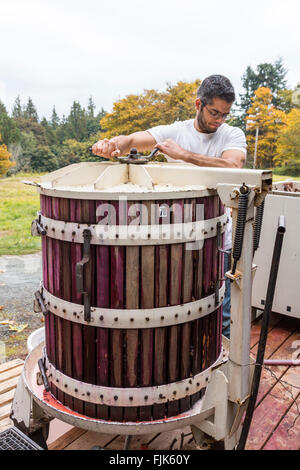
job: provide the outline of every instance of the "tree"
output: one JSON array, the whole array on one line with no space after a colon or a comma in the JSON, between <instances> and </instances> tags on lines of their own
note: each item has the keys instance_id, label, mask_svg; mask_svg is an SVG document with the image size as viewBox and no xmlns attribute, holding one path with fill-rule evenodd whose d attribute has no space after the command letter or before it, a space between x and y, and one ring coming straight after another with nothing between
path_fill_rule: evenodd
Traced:
<instances>
[{"instance_id":1,"label":"tree","mask_svg":"<svg viewBox=\"0 0 300 470\"><path fill-rule=\"evenodd\" d=\"M51 126L55 129L59 126L60 122L60 120L55 108L55 106L54 105L52 112L52 114L50 122Z\"/></svg>"},{"instance_id":2,"label":"tree","mask_svg":"<svg viewBox=\"0 0 300 470\"><path fill-rule=\"evenodd\" d=\"M23 112L20 99L20 96L18 95L14 103L12 111L12 117L16 119L24 117L23 116Z\"/></svg>"},{"instance_id":3,"label":"tree","mask_svg":"<svg viewBox=\"0 0 300 470\"><path fill-rule=\"evenodd\" d=\"M2 142L7 145L18 141L20 137L20 133L18 128L14 119L10 118L7 113L6 109L3 103L0 100L0 133L2 138Z\"/></svg>"},{"instance_id":4,"label":"tree","mask_svg":"<svg viewBox=\"0 0 300 470\"><path fill-rule=\"evenodd\" d=\"M83 141L84 139L88 137L87 126L87 118L86 113L84 108L82 108L79 102L74 101L69 114L66 121L66 127L68 138L75 139L79 141Z\"/></svg>"},{"instance_id":5,"label":"tree","mask_svg":"<svg viewBox=\"0 0 300 470\"><path fill-rule=\"evenodd\" d=\"M174 86L167 85L167 89L164 93L154 90L144 90L143 94L135 95L131 94L120 100L114 103L113 109L112 113L108 113L100 120L100 124L103 130L103 137L111 137L115 135L129 134L137 131L141 131L162 124L168 124L180 119L188 119L193 117L195 113L194 107L194 103L196 96L196 91L201 81L197 80L191 83L179 82Z\"/></svg>"},{"instance_id":6,"label":"tree","mask_svg":"<svg viewBox=\"0 0 300 470\"><path fill-rule=\"evenodd\" d=\"M94 118L94 112L96 107L93 101L92 96L89 99L88 108L87 106L88 113L88 117L93 118Z\"/></svg>"},{"instance_id":7,"label":"tree","mask_svg":"<svg viewBox=\"0 0 300 470\"><path fill-rule=\"evenodd\" d=\"M275 164L280 166L291 167L297 165L298 167L298 172L300 172L300 108L293 108L286 118L286 122L285 126L281 130L278 138L277 145L277 150L276 155L274 159Z\"/></svg>"},{"instance_id":8,"label":"tree","mask_svg":"<svg viewBox=\"0 0 300 470\"><path fill-rule=\"evenodd\" d=\"M43 145L38 145L32 153L30 161L30 165L33 170L39 172L47 172L56 170L58 167L58 163L56 155L52 152L49 146Z\"/></svg>"},{"instance_id":9,"label":"tree","mask_svg":"<svg viewBox=\"0 0 300 470\"><path fill-rule=\"evenodd\" d=\"M5 144L1 143L1 134L0 137L0 176L5 175L7 172L14 164L11 160L11 154L9 153Z\"/></svg>"},{"instance_id":10,"label":"tree","mask_svg":"<svg viewBox=\"0 0 300 470\"><path fill-rule=\"evenodd\" d=\"M280 131L286 120L286 115L283 111L276 109L272 102L272 93L269 88L261 87L255 91L251 106L248 110L246 118L246 128L248 133L247 137L248 149L248 154L253 157L255 142L255 134L257 127L259 130L259 135L257 153L257 167L262 168L270 168L274 164L273 159L276 153L276 142Z\"/></svg>"},{"instance_id":11,"label":"tree","mask_svg":"<svg viewBox=\"0 0 300 470\"><path fill-rule=\"evenodd\" d=\"M38 122L38 116L37 111L35 107L31 98L29 96L27 104L24 110L24 116L26 119L30 119L36 122Z\"/></svg>"},{"instance_id":12,"label":"tree","mask_svg":"<svg viewBox=\"0 0 300 470\"><path fill-rule=\"evenodd\" d=\"M280 58L273 63L264 63L257 65L255 72L249 65L242 77L242 82L245 92L239 96L241 100L240 105L244 116L246 115L248 108L252 105L251 101L254 94L255 90L262 87L270 89L272 94L272 102L276 107L278 104L278 91L286 88L286 82L285 77L288 71L284 68L282 58Z\"/></svg>"}]
</instances>

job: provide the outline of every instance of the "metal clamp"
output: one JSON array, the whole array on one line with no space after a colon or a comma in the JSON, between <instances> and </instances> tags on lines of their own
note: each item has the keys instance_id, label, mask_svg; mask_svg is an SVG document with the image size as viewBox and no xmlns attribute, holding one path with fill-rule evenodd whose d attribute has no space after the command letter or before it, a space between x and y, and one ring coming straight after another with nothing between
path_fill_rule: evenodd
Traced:
<instances>
[{"instance_id":1,"label":"metal clamp","mask_svg":"<svg viewBox=\"0 0 300 470\"><path fill-rule=\"evenodd\" d=\"M42 358L38 360L38 364L41 376L46 392L48 392L50 391L50 387L47 375L46 374L45 361L45 357ZM39 380L38 381L39 383Z\"/></svg>"},{"instance_id":2,"label":"metal clamp","mask_svg":"<svg viewBox=\"0 0 300 470\"><path fill-rule=\"evenodd\" d=\"M41 213L39 212L37 213L38 217L34 220L32 221L31 228L31 232L32 236L45 236L47 232L46 231L41 223Z\"/></svg>"},{"instance_id":3,"label":"metal clamp","mask_svg":"<svg viewBox=\"0 0 300 470\"><path fill-rule=\"evenodd\" d=\"M35 295L34 304L34 311L35 313L42 312L45 317L49 312L44 303L44 300L40 291L39 290L35 292L34 297Z\"/></svg>"},{"instance_id":4,"label":"metal clamp","mask_svg":"<svg viewBox=\"0 0 300 470\"><path fill-rule=\"evenodd\" d=\"M85 229L83 232L84 243L83 244L83 256L82 260L76 263L76 287L78 292L83 294L84 298L84 320L90 323L91 316L91 312L90 297L87 288L84 275L85 271L84 267L90 260L90 243L92 235L90 229Z\"/></svg>"}]
</instances>

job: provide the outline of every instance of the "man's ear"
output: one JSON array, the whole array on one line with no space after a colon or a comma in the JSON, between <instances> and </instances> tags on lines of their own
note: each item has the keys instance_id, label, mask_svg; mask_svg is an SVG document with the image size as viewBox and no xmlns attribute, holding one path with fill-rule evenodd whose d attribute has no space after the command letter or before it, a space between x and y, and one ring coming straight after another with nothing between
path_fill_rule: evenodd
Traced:
<instances>
[{"instance_id":1,"label":"man's ear","mask_svg":"<svg viewBox=\"0 0 300 470\"><path fill-rule=\"evenodd\" d=\"M200 98L196 98L195 103L195 107L198 112L201 108L201 102Z\"/></svg>"}]
</instances>

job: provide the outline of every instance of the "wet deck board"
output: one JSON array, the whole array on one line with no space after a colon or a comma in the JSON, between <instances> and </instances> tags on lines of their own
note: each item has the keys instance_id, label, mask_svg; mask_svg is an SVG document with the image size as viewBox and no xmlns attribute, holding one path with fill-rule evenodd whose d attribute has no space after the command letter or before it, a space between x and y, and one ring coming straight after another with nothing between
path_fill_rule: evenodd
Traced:
<instances>
[{"instance_id":1,"label":"wet deck board","mask_svg":"<svg viewBox=\"0 0 300 470\"><path fill-rule=\"evenodd\" d=\"M269 450L300 450L300 366L269 366L263 370L257 403L247 442L246 448L250 450L262 449ZM73 428L65 430L60 430L60 423L55 419L51 424L52 428L51 438L48 442L49 450L90 449L95 445L109 449L123 450L126 436L104 434ZM272 359L291 359L300 348L300 324L299 319L273 314L270 323L265 358ZM152 449L156 450L169 449L196 449L190 433L190 427L170 432L160 433L132 437L130 449ZM16 360L0 365L0 431L10 426L9 414L12 397L11 391L15 388L17 380L22 368L23 361ZM251 346L251 353L255 358L260 329L260 321L259 319L252 325Z\"/></svg>"}]
</instances>

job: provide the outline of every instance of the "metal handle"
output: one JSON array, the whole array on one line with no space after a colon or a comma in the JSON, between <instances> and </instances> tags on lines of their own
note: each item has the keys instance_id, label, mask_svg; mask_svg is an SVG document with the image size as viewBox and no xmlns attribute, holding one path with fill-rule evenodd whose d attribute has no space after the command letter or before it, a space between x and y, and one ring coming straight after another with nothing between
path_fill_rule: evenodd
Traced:
<instances>
[{"instance_id":1,"label":"metal handle","mask_svg":"<svg viewBox=\"0 0 300 470\"><path fill-rule=\"evenodd\" d=\"M43 311L42 312L45 317L48 313L48 311L45 305L40 291L36 291L34 295L35 295L35 298L39 307L39 311Z\"/></svg>"},{"instance_id":2,"label":"metal handle","mask_svg":"<svg viewBox=\"0 0 300 470\"><path fill-rule=\"evenodd\" d=\"M46 373L44 362L44 361L42 358L38 360L38 364L39 368L42 378L45 389L48 393L50 391L50 387Z\"/></svg>"},{"instance_id":3,"label":"metal handle","mask_svg":"<svg viewBox=\"0 0 300 470\"><path fill-rule=\"evenodd\" d=\"M86 265L90 260L90 243L92 235L90 229L85 229L83 232L84 243L83 246L83 256L82 260L76 263L76 287L78 292L83 294L84 298L84 317L85 321L89 322L91 318L90 297L88 291L87 293L87 288L85 280L85 269Z\"/></svg>"}]
</instances>

